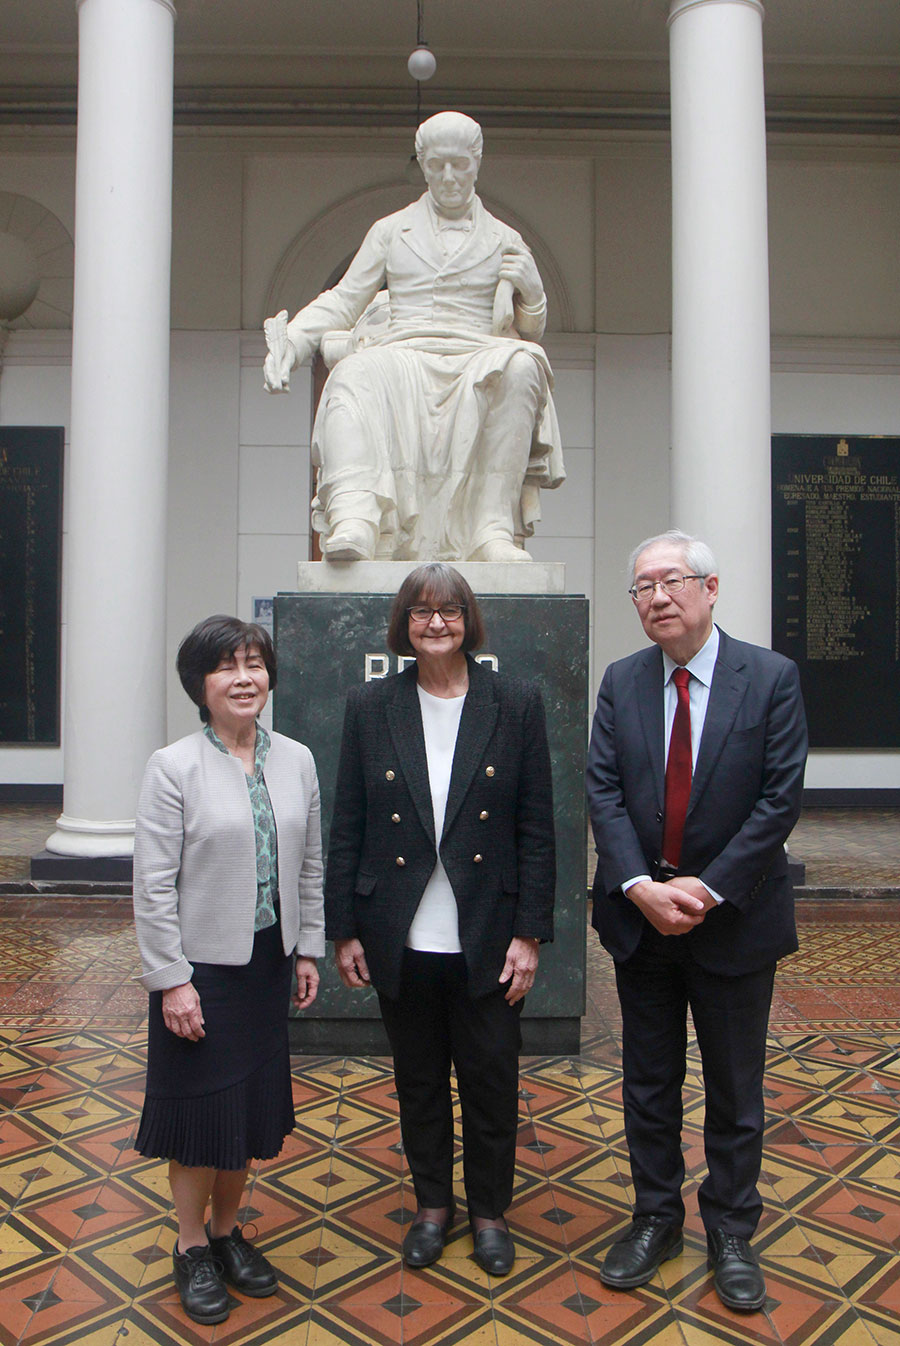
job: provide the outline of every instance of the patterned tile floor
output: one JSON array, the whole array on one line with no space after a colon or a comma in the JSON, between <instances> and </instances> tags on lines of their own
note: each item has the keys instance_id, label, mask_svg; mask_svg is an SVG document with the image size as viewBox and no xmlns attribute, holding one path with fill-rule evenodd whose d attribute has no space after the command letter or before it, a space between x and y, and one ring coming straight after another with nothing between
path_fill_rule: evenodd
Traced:
<instances>
[{"instance_id":1,"label":"patterned tile floor","mask_svg":"<svg viewBox=\"0 0 900 1346\"><path fill-rule=\"evenodd\" d=\"M689 1218L685 1251L638 1291L616 1295L599 1284L597 1262L629 1218L628 1170L621 1115L618 1017L609 964L590 935L588 1005L580 1057L523 1059L516 1191L511 1217L520 1253L512 1276L490 1282L474 1264L465 1220L459 1220L440 1264L422 1273L402 1268L397 1247L413 1202L399 1141L389 1061L378 1059L297 1058L293 1072L299 1125L279 1158L255 1170L244 1213L281 1274L280 1292L266 1300L237 1299L226 1324L201 1329L182 1315L169 1277L174 1229L163 1167L130 1149L143 1084L145 994L129 981L137 963L128 899L11 897L0 903L0 1346L164 1346L213 1342L231 1346L419 1346L614 1343L619 1346L897 1346L900 1331L900 902L805 903L802 910L802 951L781 966L772 1018L767 1083L769 1117L762 1178L767 1210L757 1238L770 1294L764 1311L741 1317L722 1308L710 1287L694 1193L702 1165L702 1091L696 1050L691 1049L685 1090Z\"/></svg>"},{"instance_id":2,"label":"patterned tile floor","mask_svg":"<svg viewBox=\"0 0 900 1346\"><path fill-rule=\"evenodd\" d=\"M805 809L789 840L791 856L806 863L806 887L837 887L845 885L863 885L868 888L900 887L900 816L897 809Z\"/></svg>"},{"instance_id":3,"label":"patterned tile floor","mask_svg":"<svg viewBox=\"0 0 900 1346\"><path fill-rule=\"evenodd\" d=\"M5 802L0 804L0 881L27 878L30 872L30 857L42 849L49 835L53 832L60 809L45 805L26 803L17 804Z\"/></svg>"}]
</instances>

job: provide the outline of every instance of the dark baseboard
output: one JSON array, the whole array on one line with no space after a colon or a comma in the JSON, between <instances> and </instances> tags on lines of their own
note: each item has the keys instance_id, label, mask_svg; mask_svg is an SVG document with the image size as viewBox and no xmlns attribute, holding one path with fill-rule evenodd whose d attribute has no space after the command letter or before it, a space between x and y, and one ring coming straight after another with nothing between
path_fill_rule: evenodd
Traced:
<instances>
[{"instance_id":1,"label":"dark baseboard","mask_svg":"<svg viewBox=\"0 0 900 1346\"><path fill-rule=\"evenodd\" d=\"M50 806L61 809L63 800L63 784L31 784L9 783L0 785L0 804L7 803L30 803Z\"/></svg>"},{"instance_id":2,"label":"dark baseboard","mask_svg":"<svg viewBox=\"0 0 900 1346\"><path fill-rule=\"evenodd\" d=\"M44 850L31 858L31 879L59 882L78 881L88 883L130 882L132 878L132 856L90 857L64 856Z\"/></svg>"},{"instance_id":3,"label":"dark baseboard","mask_svg":"<svg viewBox=\"0 0 900 1346\"><path fill-rule=\"evenodd\" d=\"M365 1018L355 1019L319 1019L298 1017L289 1019L289 1039L291 1052L298 1055L357 1056L371 1055L390 1057L391 1049L381 1020ZM521 1023L524 1055L577 1055L580 1050L580 1018L523 1019Z\"/></svg>"},{"instance_id":4,"label":"dark baseboard","mask_svg":"<svg viewBox=\"0 0 900 1346\"><path fill-rule=\"evenodd\" d=\"M803 792L803 808L900 808L900 788L888 787L879 788L806 788Z\"/></svg>"}]
</instances>

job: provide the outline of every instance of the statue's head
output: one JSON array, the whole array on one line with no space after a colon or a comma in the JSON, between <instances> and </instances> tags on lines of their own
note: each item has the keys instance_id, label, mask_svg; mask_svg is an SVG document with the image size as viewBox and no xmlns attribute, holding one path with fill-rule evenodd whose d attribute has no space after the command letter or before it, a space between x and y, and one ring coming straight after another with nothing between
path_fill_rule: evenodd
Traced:
<instances>
[{"instance_id":1,"label":"statue's head","mask_svg":"<svg viewBox=\"0 0 900 1346\"><path fill-rule=\"evenodd\" d=\"M471 203L481 161L483 140L480 124L464 114L452 111L444 111L429 118L419 126L416 137L416 154L434 203L440 212L451 217L463 214Z\"/></svg>"}]
</instances>

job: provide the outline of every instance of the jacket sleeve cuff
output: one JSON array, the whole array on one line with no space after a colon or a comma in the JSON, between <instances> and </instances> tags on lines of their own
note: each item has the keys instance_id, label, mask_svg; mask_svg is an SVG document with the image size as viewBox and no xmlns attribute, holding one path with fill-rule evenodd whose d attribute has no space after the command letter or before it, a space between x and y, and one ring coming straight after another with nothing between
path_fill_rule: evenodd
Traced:
<instances>
[{"instance_id":1,"label":"jacket sleeve cuff","mask_svg":"<svg viewBox=\"0 0 900 1346\"><path fill-rule=\"evenodd\" d=\"M142 974L136 978L148 992L170 989L190 982L193 974L193 966L183 956L174 962L161 968Z\"/></svg>"},{"instance_id":2,"label":"jacket sleeve cuff","mask_svg":"<svg viewBox=\"0 0 900 1346\"><path fill-rule=\"evenodd\" d=\"M322 958L325 953L325 938L323 933L317 932L313 934L301 935L295 948L295 957Z\"/></svg>"}]
</instances>

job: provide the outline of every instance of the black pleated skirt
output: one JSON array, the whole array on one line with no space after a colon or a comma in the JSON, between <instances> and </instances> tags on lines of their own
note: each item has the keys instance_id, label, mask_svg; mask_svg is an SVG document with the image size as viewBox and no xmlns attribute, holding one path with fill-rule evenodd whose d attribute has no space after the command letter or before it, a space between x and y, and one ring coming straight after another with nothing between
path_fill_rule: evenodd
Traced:
<instances>
[{"instance_id":1,"label":"black pleated skirt","mask_svg":"<svg viewBox=\"0 0 900 1346\"><path fill-rule=\"evenodd\" d=\"M294 1125L287 1024L293 958L284 954L279 923L256 934L250 963L238 966L195 963L192 982L200 997L206 1036L196 1043L178 1037L165 1027L162 1016L162 992L150 993L146 1094L135 1149L146 1157L173 1159L183 1165L238 1171L251 1160L276 1157Z\"/></svg>"}]
</instances>

